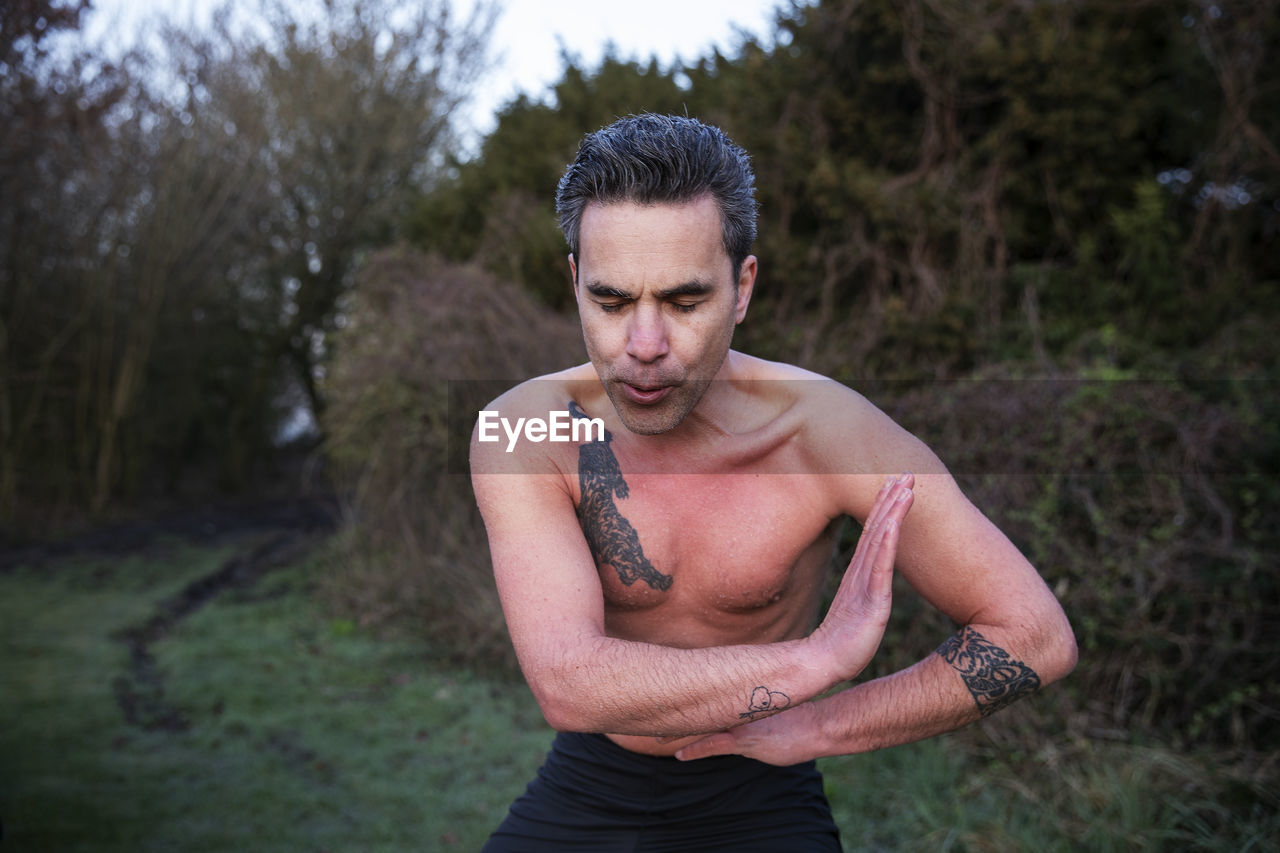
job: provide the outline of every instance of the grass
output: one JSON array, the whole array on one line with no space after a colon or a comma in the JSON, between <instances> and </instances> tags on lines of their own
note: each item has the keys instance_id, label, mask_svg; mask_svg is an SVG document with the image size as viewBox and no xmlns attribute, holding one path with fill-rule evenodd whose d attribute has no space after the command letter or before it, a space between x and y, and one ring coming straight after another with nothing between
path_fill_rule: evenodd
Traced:
<instances>
[{"instance_id":1,"label":"grass","mask_svg":"<svg viewBox=\"0 0 1280 853\"><path fill-rule=\"evenodd\" d=\"M430 666L426 644L408 640L376 640L323 613L306 593L315 565L307 563L269 574L248 591L228 590L178 625L152 648L168 701L191 722L186 731L146 730L125 723L112 684L128 672L129 656L116 632L147 617L158 602L218 567L227 553L176 548L156 559L86 562L0 576L0 693L4 723L0 731L0 812L7 848L29 851L266 850L274 851L476 849L535 771L551 735L524 686Z\"/></svg>"},{"instance_id":2,"label":"grass","mask_svg":"<svg viewBox=\"0 0 1280 853\"><path fill-rule=\"evenodd\" d=\"M114 685L136 677L121 630L138 625L190 581L213 573L232 552L170 544L139 557L67 561L0 574L0 808L5 848L24 851L476 850L535 771L551 736L524 685L440 664L426 640L375 638L322 610L310 593L322 564L308 560L268 574L248 589L228 588L149 645L167 704L189 723L185 729L147 728L125 722ZM1047 740L1036 755L975 750L973 738L950 737L871 754L823 760L829 796L850 850L1274 850L1280 827L1273 796L1257 781L1230 779L1214 765L1165 750Z\"/></svg>"},{"instance_id":3,"label":"grass","mask_svg":"<svg viewBox=\"0 0 1280 853\"><path fill-rule=\"evenodd\" d=\"M1280 842L1280 820L1275 811L1275 799L1252 787L1242 802L1232 804L1224 772L1210 759L1188 760L1168 750L1115 745L1077 744L1064 751L1051 742L1038 755L1021 758L1014 765L979 755L952 736L873 754L822 761L830 799L847 848L854 850L912 851L1052 851L1275 850Z\"/></svg>"}]
</instances>

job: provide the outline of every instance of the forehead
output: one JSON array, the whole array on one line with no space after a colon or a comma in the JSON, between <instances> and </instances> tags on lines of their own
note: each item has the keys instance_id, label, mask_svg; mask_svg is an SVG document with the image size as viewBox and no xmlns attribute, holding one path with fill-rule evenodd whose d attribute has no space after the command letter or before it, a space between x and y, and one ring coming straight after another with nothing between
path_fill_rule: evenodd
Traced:
<instances>
[{"instance_id":1,"label":"forehead","mask_svg":"<svg viewBox=\"0 0 1280 853\"><path fill-rule=\"evenodd\" d=\"M587 268L609 267L618 264L642 263L696 267L721 272L720 267L729 268L730 261L724 249L719 208L712 197L708 195L687 203L675 204L641 204L629 201L604 204L592 201L584 210L580 227L580 264Z\"/></svg>"}]
</instances>

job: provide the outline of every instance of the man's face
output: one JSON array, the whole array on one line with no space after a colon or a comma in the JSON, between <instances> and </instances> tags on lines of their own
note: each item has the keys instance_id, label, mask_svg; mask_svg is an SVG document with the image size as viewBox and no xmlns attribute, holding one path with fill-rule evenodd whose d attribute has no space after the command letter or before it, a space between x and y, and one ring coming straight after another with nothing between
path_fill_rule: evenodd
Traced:
<instances>
[{"instance_id":1,"label":"man's face","mask_svg":"<svg viewBox=\"0 0 1280 853\"><path fill-rule=\"evenodd\" d=\"M635 203L589 204L582 215L580 230L580 259L569 257L587 351L623 423L636 434L658 434L675 428L695 407L728 354L734 327L745 315L756 273L754 255L744 262L735 287L733 265L722 244L719 209L711 196L686 204L639 205Z\"/></svg>"}]
</instances>

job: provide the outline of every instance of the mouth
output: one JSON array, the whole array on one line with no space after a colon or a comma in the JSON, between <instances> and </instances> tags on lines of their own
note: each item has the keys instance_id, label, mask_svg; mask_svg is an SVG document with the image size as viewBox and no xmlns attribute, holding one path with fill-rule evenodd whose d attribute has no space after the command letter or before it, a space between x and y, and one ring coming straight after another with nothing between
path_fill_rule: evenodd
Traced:
<instances>
[{"instance_id":1,"label":"mouth","mask_svg":"<svg viewBox=\"0 0 1280 853\"><path fill-rule=\"evenodd\" d=\"M672 390L674 386L658 386L649 388L633 385L624 381L619 383L628 400L639 405L653 405L664 399Z\"/></svg>"}]
</instances>

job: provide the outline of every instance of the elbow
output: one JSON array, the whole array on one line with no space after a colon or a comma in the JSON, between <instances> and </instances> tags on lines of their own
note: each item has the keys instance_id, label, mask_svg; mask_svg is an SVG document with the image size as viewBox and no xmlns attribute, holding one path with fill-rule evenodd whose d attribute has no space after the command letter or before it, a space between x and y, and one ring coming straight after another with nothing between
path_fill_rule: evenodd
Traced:
<instances>
[{"instance_id":1,"label":"elbow","mask_svg":"<svg viewBox=\"0 0 1280 853\"><path fill-rule=\"evenodd\" d=\"M551 728L560 732L583 732L591 730L583 715L574 707L574 703L553 689L534 690L534 694L544 718Z\"/></svg>"},{"instance_id":2,"label":"elbow","mask_svg":"<svg viewBox=\"0 0 1280 853\"><path fill-rule=\"evenodd\" d=\"M1054 646L1049 656L1048 677L1046 681L1056 681L1066 677L1075 669L1078 661L1078 649L1074 637L1069 632L1065 637L1059 640Z\"/></svg>"},{"instance_id":3,"label":"elbow","mask_svg":"<svg viewBox=\"0 0 1280 853\"><path fill-rule=\"evenodd\" d=\"M586 732L601 731L598 720L592 713L592 703L586 699L583 691L576 688L573 679L565 672L563 667L546 667L531 671L526 668L526 679L546 722L556 731L567 732Z\"/></svg>"},{"instance_id":4,"label":"elbow","mask_svg":"<svg viewBox=\"0 0 1280 853\"><path fill-rule=\"evenodd\" d=\"M1065 615L1062 614L1052 630L1048 632L1043 646L1042 659L1043 670L1041 674L1042 682L1046 684L1064 678L1074 670L1078 662L1078 645L1072 629Z\"/></svg>"},{"instance_id":5,"label":"elbow","mask_svg":"<svg viewBox=\"0 0 1280 853\"><path fill-rule=\"evenodd\" d=\"M1062 671L1060 677L1064 677L1072 672L1075 668L1078 662L1079 657L1077 641L1068 624L1062 644Z\"/></svg>"}]
</instances>

